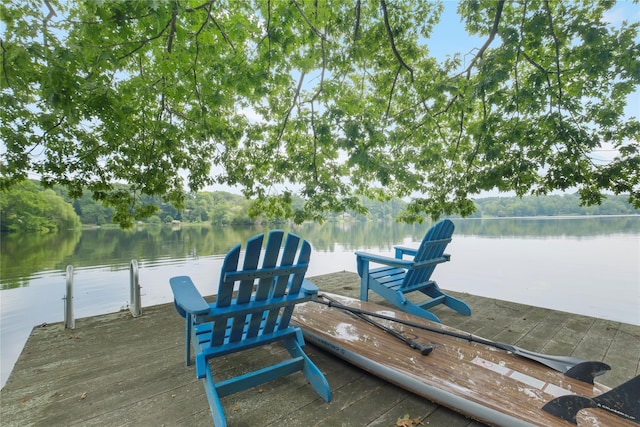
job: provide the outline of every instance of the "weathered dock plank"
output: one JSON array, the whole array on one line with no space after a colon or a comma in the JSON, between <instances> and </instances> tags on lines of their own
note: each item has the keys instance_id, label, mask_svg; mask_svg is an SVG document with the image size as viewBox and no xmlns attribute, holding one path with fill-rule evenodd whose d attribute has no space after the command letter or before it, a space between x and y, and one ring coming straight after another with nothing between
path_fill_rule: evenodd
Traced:
<instances>
[{"instance_id":1,"label":"weathered dock plank","mask_svg":"<svg viewBox=\"0 0 640 427\"><path fill-rule=\"evenodd\" d=\"M184 366L183 320L176 313L171 303L143 308L143 316L133 319L127 311L77 320L75 330L65 330L62 323L34 328L13 372L1 392L0 424L4 426L74 425L91 426L130 425L211 426L210 413L202 385L195 377L194 368ZM279 425L350 426L395 426L402 417L423 421L424 425L476 426L480 424L385 382L310 345L306 351L326 375L334 394L333 402L328 404L318 397L300 373L222 399L231 426ZM640 327L474 296L452 293L463 298L474 309L471 317L462 316L441 305L434 310L444 323L484 337L520 346L531 350L603 360L615 368L598 380L604 384L614 386L640 373ZM245 365L256 366L278 358L283 349L275 345L216 360L220 376L233 375L243 371ZM342 272L312 278L322 290L352 296L358 296L358 277L355 273ZM382 302L372 294L371 301Z\"/></svg>"}]
</instances>

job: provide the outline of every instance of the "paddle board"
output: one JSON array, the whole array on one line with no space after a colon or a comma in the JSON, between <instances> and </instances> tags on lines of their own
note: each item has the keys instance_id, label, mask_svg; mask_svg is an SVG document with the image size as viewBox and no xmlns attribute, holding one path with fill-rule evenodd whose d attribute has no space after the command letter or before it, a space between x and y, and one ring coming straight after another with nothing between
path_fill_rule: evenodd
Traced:
<instances>
[{"instance_id":1,"label":"paddle board","mask_svg":"<svg viewBox=\"0 0 640 427\"><path fill-rule=\"evenodd\" d=\"M583 400L585 406L607 407L608 402L619 400L616 391L596 382L592 384L572 378L529 359L488 346L404 325L392 321L370 318L418 343L420 348L431 346L433 350L424 355L387 332L344 310L314 302L297 305L291 321L301 328L307 341L379 377L421 396L486 424L504 426L570 426L574 424L542 409L546 404L571 412L572 408L563 407L577 404L570 396ZM637 377L624 388L625 397L633 409L583 409L564 417L582 426L638 426L637 411L633 406L640 406L640 377ZM358 309L427 325L431 327L461 333L465 332L380 305L334 294L323 293L338 303ZM598 400L599 396L611 397Z\"/></svg>"}]
</instances>

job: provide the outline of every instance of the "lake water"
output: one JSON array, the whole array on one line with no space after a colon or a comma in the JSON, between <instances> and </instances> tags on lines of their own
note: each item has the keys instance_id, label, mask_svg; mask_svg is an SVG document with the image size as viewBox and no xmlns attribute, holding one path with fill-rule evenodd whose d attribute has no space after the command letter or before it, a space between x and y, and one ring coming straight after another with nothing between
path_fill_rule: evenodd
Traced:
<instances>
[{"instance_id":1,"label":"lake water","mask_svg":"<svg viewBox=\"0 0 640 427\"><path fill-rule=\"evenodd\" d=\"M98 229L46 235L2 235L0 242L0 311L1 379L3 386L33 327L42 324L62 321L64 316L65 272L67 265L74 265L74 311L77 318L118 311L129 304L129 266L132 259L138 260L143 307L172 301L168 278L178 275L191 275L203 295L215 293L223 257L229 249L252 235L269 230L258 227L227 227L213 228L204 226L178 228L162 227L124 231L117 229ZM447 251L452 257L450 262L438 266L433 277L442 288L640 325L640 216L617 217L498 219L455 219L456 231ZM376 223L345 223L307 224L297 227L285 227L310 241L314 248L307 277L342 271L356 271L354 251L359 250L392 256L394 244L418 245L429 224Z\"/></svg>"}]
</instances>

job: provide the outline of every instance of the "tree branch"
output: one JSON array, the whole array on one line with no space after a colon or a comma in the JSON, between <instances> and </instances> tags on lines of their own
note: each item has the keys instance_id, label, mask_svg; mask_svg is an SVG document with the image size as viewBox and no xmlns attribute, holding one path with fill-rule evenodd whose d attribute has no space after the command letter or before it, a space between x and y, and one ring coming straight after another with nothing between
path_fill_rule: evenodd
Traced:
<instances>
[{"instance_id":1,"label":"tree branch","mask_svg":"<svg viewBox=\"0 0 640 427\"><path fill-rule=\"evenodd\" d=\"M231 47L234 53L236 53L236 51L235 47L231 41L228 36L223 30L215 19L215 18L211 16L211 18L213 22L216 27L220 32L225 40ZM209 14L210 16L210 11Z\"/></svg>"},{"instance_id":2,"label":"tree branch","mask_svg":"<svg viewBox=\"0 0 640 427\"><path fill-rule=\"evenodd\" d=\"M43 134L39 139L40 142L30 149L27 153L32 153L36 146L40 145L41 144L45 146L46 146L45 140L46 141L47 139L49 134L55 129L61 126L65 119L65 116L61 116L57 123L53 124L52 126L45 130Z\"/></svg>"},{"instance_id":3,"label":"tree branch","mask_svg":"<svg viewBox=\"0 0 640 427\"><path fill-rule=\"evenodd\" d=\"M323 38L321 39L322 61L322 66L320 78L320 82L318 86L318 89L314 95L311 99L312 104L324 89L324 81L327 63L326 65L325 39Z\"/></svg>"},{"instance_id":4,"label":"tree branch","mask_svg":"<svg viewBox=\"0 0 640 427\"><path fill-rule=\"evenodd\" d=\"M173 42L175 36L177 15L178 15L177 5L174 5L174 7L172 13L172 17L170 23L170 31L167 44L167 52L171 54Z\"/></svg>"},{"instance_id":5,"label":"tree branch","mask_svg":"<svg viewBox=\"0 0 640 427\"><path fill-rule=\"evenodd\" d=\"M396 58L402 67L409 71L411 77L411 81L413 81L413 69L407 65L398 51L395 43L392 30L389 21L387 7L385 0L380 0L381 8L382 8L385 27L389 38L392 50Z\"/></svg>"},{"instance_id":6,"label":"tree branch","mask_svg":"<svg viewBox=\"0 0 640 427\"><path fill-rule=\"evenodd\" d=\"M7 52L2 39L0 39L0 47L2 51L2 56L3 74L8 87L10 87L11 86L7 72L8 66L7 68L6 56L6 52Z\"/></svg>"},{"instance_id":7,"label":"tree branch","mask_svg":"<svg viewBox=\"0 0 640 427\"><path fill-rule=\"evenodd\" d=\"M283 135L291 113L296 104L296 100L298 99L305 76L304 70L301 74L295 94L290 106L287 111L281 128L279 133L277 137L277 141L279 142Z\"/></svg>"},{"instance_id":8,"label":"tree branch","mask_svg":"<svg viewBox=\"0 0 640 427\"><path fill-rule=\"evenodd\" d=\"M555 52L556 77L558 85L558 113L562 119L562 117L560 104L563 97L561 77L560 59L559 42L554 28L554 24L551 11L548 0L544 0L544 6L549 22L549 26L554 43Z\"/></svg>"},{"instance_id":9,"label":"tree branch","mask_svg":"<svg viewBox=\"0 0 640 427\"><path fill-rule=\"evenodd\" d=\"M206 4L206 8L207 12L204 20L201 25L198 29L195 34L195 49L196 49L193 62L193 68L194 91L198 100L198 104L200 105L200 109L204 117L206 118L206 114L204 114L205 108L204 103L203 105L201 94L199 90L198 85L197 65L199 60L200 46L199 37L202 32L207 24L209 20L211 11L212 3L210 2Z\"/></svg>"},{"instance_id":10,"label":"tree branch","mask_svg":"<svg viewBox=\"0 0 640 427\"><path fill-rule=\"evenodd\" d=\"M500 0L497 5L496 11L492 28L491 32L487 40L472 60L470 64L464 72L466 74L469 79L471 71L478 59L482 58L483 54L493 41L498 31L499 22L500 22L505 0Z\"/></svg>"},{"instance_id":11,"label":"tree branch","mask_svg":"<svg viewBox=\"0 0 640 427\"><path fill-rule=\"evenodd\" d=\"M267 5L268 12L266 28L266 34L268 41L268 49L269 53L268 57L269 65L269 70L271 67L271 37L269 36L270 32L271 16L271 0L268 0Z\"/></svg>"},{"instance_id":12,"label":"tree branch","mask_svg":"<svg viewBox=\"0 0 640 427\"><path fill-rule=\"evenodd\" d=\"M516 95L516 100L520 90L519 77L518 68L520 61L520 56L522 49L522 42L524 38L524 27L525 23L528 4L526 0L523 3L523 9L522 16L520 21L519 30L519 36L514 67L514 80ZM516 101L516 109L518 116L520 115L519 102Z\"/></svg>"},{"instance_id":13,"label":"tree branch","mask_svg":"<svg viewBox=\"0 0 640 427\"><path fill-rule=\"evenodd\" d=\"M385 118L388 118L391 106L391 103L396 84L399 77L399 75L402 69L402 66L399 66L396 72L392 86L389 95L387 104L387 108L385 114Z\"/></svg>"},{"instance_id":14,"label":"tree branch","mask_svg":"<svg viewBox=\"0 0 640 427\"><path fill-rule=\"evenodd\" d=\"M353 42L357 42L359 38L360 19L361 9L361 0L357 0L355 10L355 15L356 13L355 20L354 31Z\"/></svg>"},{"instance_id":15,"label":"tree branch","mask_svg":"<svg viewBox=\"0 0 640 427\"><path fill-rule=\"evenodd\" d=\"M48 0L44 0L45 4L47 7L49 12L47 16L44 18L43 23L43 44L45 48L45 50L48 46L46 30L47 30L48 23L53 17L57 15L55 11Z\"/></svg>"},{"instance_id":16,"label":"tree branch","mask_svg":"<svg viewBox=\"0 0 640 427\"><path fill-rule=\"evenodd\" d=\"M215 0L209 0L204 3L200 5L193 8L186 8L185 11L188 12L193 12L200 9L207 9L209 13L213 4Z\"/></svg>"},{"instance_id":17,"label":"tree branch","mask_svg":"<svg viewBox=\"0 0 640 427\"><path fill-rule=\"evenodd\" d=\"M313 25L308 18L297 1L293 0L293 3L296 7L303 18L307 24L312 30L320 39L321 43L322 59L322 66L319 86L318 89L311 99L312 113L312 122L313 120L313 103L317 98L323 90L323 85L326 68L327 64L326 53L326 48L325 43L326 39L326 35ZM298 94L299 96L300 87L298 89ZM313 128L313 122L312 125Z\"/></svg>"},{"instance_id":18,"label":"tree branch","mask_svg":"<svg viewBox=\"0 0 640 427\"><path fill-rule=\"evenodd\" d=\"M152 37L147 38L139 42L139 45L131 51L117 58L118 61L126 58L133 55L136 52L142 48L149 42L157 39L161 37L164 33L170 26L172 21L168 21L164 28L156 35Z\"/></svg>"},{"instance_id":19,"label":"tree branch","mask_svg":"<svg viewBox=\"0 0 640 427\"><path fill-rule=\"evenodd\" d=\"M465 114L464 110L460 112L460 118L458 135L456 143L455 154L457 155L462 137L464 132L464 126Z\"/></svg>"},{"instance_id":20,"label":"tree branch","mask_svg":"<svg viewBox=\"0 0 640 427\"><path fill-rule=\"evenodd\" d=\"M162 79L162 83L163 89L160 95L161 98L160 107L157 114L156 120L159 121L162 119L163 114L166 109L166 97L164 89L166 88L166 79L164 76Z\"/></svg>"},{"instance_id":21,"label":"tree branch","mask_svg":"<svg viewBox=\"0 0 640 427\"><path fill-rule=\"evenodd\" d=\"M299 3L295 0L293 0L293 3L296 7L303 18L307 24L317 36L323 40L324 40L325 36L312 24L302 9Z\"/></svg>"},{"instance_id":22,"label":"tree branch","mask_svg":"<svg viewBox=\"0 0 640 427\"><path fill-rule=\"evenodd\" d=\"M429 108L429 112L434 119L439 116L443 114L447 113L452 106L457 100L460 96L459 93L450 98L446 105L442 110L432 114ZM405 108L393 117L397 117L403 114L407 111L414 111L416 107L422 104L427 100L423 99Z\"/></svg>"},{"instance_id":23,"label":"tree branch","mask_svg":"<svg viewBox=\"0 0 640 427\"><path fill-rule=\"evenodd\" d=\"M448 141L443 132L443 129L439 122L437 121L435 116L432 114L431 110L427 104L424 101L417 104L422 106L426 112L426 113L422 119L410 127L412 132L413 133L423 126L426 125L427 121L431 120L435 125L435 129L438 135L442 141ZM412 107L411 112L416 111Z\"/></svg>"},{"instance_id":24,"label":"tree branch","mask_svg":"<svg viewBox=\"0 0 640 427\"><path fill-rule=\"evenodd\" d=\"M549 74L550 72L548 71L530 57L524 51L520 50L519 53L521 53L524 58L532 65L544 74L548 86L551 90L551 82L549 78ZM549 107L551 111L553 108L553 104L551 100L552 99L549 100L550 104Z\"/></svg>"},{"instance_id":25,"label":"tree branch","mask_svg":"<svg viewBox=\"0 0 640 427\"><path fill-rule=\"evenodd\" d=\"M315 113L314 104L315 103L311 102L311 127L313 135L313 159L312 164L313 168L314 180L317 185L318 179L317 155L317 144L318 138L315 126Z\"/></svg>"}]
</instances>

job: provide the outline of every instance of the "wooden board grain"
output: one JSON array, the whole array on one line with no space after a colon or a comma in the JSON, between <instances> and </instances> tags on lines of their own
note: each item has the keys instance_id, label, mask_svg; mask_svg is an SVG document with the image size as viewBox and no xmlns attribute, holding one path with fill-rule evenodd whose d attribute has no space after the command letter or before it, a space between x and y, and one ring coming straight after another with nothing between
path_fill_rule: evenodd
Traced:
<instances>
[{"instance_id":1,"label":"wooden board grain","mask_svg":"<svg viewBox=\"0 0 640 427\"><path fill-rule=\"evenodd\" d=\"M343 310L311 302L297 306L293 320L303 330L306 340L390 382L477 420L492 425L510 425L571 426L571 424L545 412L541 408L550 400L562 394L576 394L592 398L608 391L609 387L597 383L593 385L575 380L535 362L491 347L379 319L375 320L424 345L430 344L435 348L431 354L424 356L389 334ZM333 294L328 295L342 303L357 308L457 332L464 332L379 305ZM591 409L579 411L578 426L639 426L603 410Z\"/></svg>"}]
</instances>

